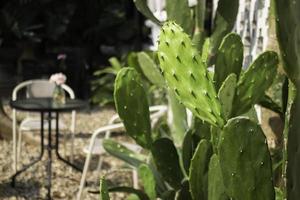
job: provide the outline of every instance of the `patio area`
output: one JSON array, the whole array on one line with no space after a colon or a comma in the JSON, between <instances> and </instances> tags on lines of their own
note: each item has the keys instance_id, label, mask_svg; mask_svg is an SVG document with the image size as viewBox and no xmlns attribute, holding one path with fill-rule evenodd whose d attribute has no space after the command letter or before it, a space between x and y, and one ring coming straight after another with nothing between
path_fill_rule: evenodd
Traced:
<instances>
[{"instance_id":1,"label":"patio area","mask_svg":"<svg viewBox=\"0 0 300 200\"><path fill-rule=\"evenodd\" d=\"M46 181L46 162L47 156L44 156L43 161L35 165L25 172L21 174L17 181L16 188L11 187L11 183L10 178L13 172L12 169L12 145L11 141L0 139L0 199L7 200L45 199L47 192L45 185ZM92 132L98 128L107 124L111 116L116 113L111 107L105 107L105 108L88 111L83 111L77 114L75 146L75 155L74 160L77 166L83 167L86 155L83 151L84 147L89 144L89 140ZM78 190L80 180L82 173L73 170L68 166L61 162L58 162L55 157L53 164L52 185L52 191L53 199L74 199ZM101 173L105 173L110 169L124 166L123 162L108 155L104 155L104 161L103 168L100 173L96 169L97 167L98 157L94 155L87 179L87 186L84 191L83 198L89 200L99 199L99 194L90 193L98 190ZM24 133L35 136L31 138L33 142L23 142L22 146L21 161L22 164L28 164L33 158L37 156L40 149L39 141L40 139L40 134ZM130 173L121 171L107 174L107 178L111 181L112 185L131 184L131 177ZM125 137L122 132L116 132L111 136L118 141L128 140L128 137ZM113 199L124 199L124 193L112 194ZM61 116L66 123L70 123L70 114L65 114ZM11 113L11 109L7 106L5 106L7 113ZM62 155L64 155L62 146L61 149ZM70 142L68 147L70 147Z\"/></svg>"}]
</instances>

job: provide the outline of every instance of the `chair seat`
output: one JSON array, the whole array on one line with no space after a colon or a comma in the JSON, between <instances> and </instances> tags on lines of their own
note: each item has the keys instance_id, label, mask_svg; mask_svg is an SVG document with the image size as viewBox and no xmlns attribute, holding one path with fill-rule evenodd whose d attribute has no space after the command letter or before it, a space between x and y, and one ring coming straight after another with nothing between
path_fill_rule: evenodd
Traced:
<instances>
[{"instance_id":1,"label":"chair seat","mask_svg":"<svg viewBox=\"0 0 300 200\"><path fill-rule=\"evenodd\" d=\"M102 144L104 139L97 139L96 138L95 143L91 152L91 154L96 155L101 155L105 153L106 153L106 152ZM120 142L120 144L124 146L130 150L135 152L139 152L143 149L141 147L135 144L126 142ZM85 146L83 149L84 153L88 154L89 152L89 146Z\"/></svg>"},{"instance_id":2,"label":"chair seat","mask_svg":"<svg viewBox=\"0 0 300 200\"><path fill-rule=\"evenodd\" d=\"M25 131L36 131L41 129L41 119L39 118L25 118L21 123L19 127L20 130ZM67 130L67 126L60 120L59 121L59 129L62 130ZM51 120L51 124L52 130L55 130L56 124L55 120ZM44 120L44 130L48 130L48 124L49 124L47 120Z\"/></svg>"}]
</instances>

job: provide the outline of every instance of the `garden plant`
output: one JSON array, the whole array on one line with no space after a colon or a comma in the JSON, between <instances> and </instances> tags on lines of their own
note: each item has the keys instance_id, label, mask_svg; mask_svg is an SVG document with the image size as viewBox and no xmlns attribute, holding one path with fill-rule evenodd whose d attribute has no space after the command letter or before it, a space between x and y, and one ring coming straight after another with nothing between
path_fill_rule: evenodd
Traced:
<instances>
[{"instance_id":1,"label":"garden plant","mask_svg":"<svg viewBox=\"0 0 300 200\"><path fill-rule=\"evenodd\" d=\"M114 99L117 110L125 126L127 134L134 139L136 143L144 148L143 154L138 154L111 140L106 140L103 145L107 152L138 169L141 189L126 187L107 188L105 177L101 179L100 193L101 199L109 199L108 192L118 191L132 193L127 199L170 199L217 200L224 199L249 200L298 199L300 195L300 180L298 175L299 163L298 149L299 145L299 126L296 121L299 117L298 99L299 91L299 27L298 22L300 18L296 11L300 9L300 0L292 1L275 0L277 29L277 34L285 71L289 80L288 88L283 87L284 92L288 92L288 99L282 101L287 103L280 108L275 107L273 101L266 96L266 92L272 84L276 76L279 59L277 53L271 51L267 51L258 56L254 62L244 70L243 65L243 44L238 34L228 33L232 27L220 34L217 43L212 36L200 45L194 34L197 28L188 29L188 23L181 21L183 15L179 16L169 15L169 20L162 26L158 44L157 56L159 63L148 58L146 54L140 53L140 63L151 63L142 74L130 66L120 70L115 81ZM144 87L142 79L144 75L155 84L159 85L172 93L180 105L192 112L193 116L193 125L185 127L184 134L181 139L172 129L168 131L155 133L151 126L149 114L148 92ZM285 124L284 134L288 144L283 148L283 160L282 164L283 184L278 187L274 180L274 165L265 135L261 127L248 113L255 104L262 104L281 113L286 113L282 117ZM161 24L145 6L145 1L136 0L137 8L155 22ZM217 16L228 22L220 6L227 1L220 0L217 13L216 26L221 24ZM227 12L235 7L225 7ZM186 115L176 117L186 120ZM209 70L214 63L214 71ZM172 12L171 8L167 6L167 11ZM184 9L178 12L182 14Z\"/></svg>"}]
</instances>

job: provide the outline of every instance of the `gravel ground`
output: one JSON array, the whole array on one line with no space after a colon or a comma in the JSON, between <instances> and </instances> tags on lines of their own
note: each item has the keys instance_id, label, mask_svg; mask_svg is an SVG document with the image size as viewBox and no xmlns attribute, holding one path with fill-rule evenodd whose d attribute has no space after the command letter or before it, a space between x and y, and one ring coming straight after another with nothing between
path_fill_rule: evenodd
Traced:
<instances>
[{"instance_id":1,"label":"gravel ground","mask_svg":"<svg viewBox=\"0 0 300 200\"><path fill-rule=\"evenodd\" d=\"M0 200L46 199L47 192L46 187L47 182L46 175L47 154L46 151L42 161L32 167L18 177L16 188L11 187L11 182L10 178L13 172L11 168L12 164L12 145L11 141L0 140ZM79 166L83 166L85 158L85 154L82 150L89 142L90 134L96 129L107 124L109 119L116 112L110 108L105 108L103 109L91 112L82 112L77 114L77 120L75 146L75 163ZM52 193L53 199L75 199L75 196L78 190L81 173L71 169L62 162L57 160L55 155L53 153ZM90 192L93 191L97 191L99 184L99 178L101 174L105 174L111 169L124 167L124 163L105 154L103 168L100 173L97 169L96 171L98 158L97 156L93 157L93 161L91 165L87 180L87 186L84 191L83 197L82 199L88 200L99 199L98 195ZM33 159L38 156L40 149L39 145L34 145L23 142L22 146L21 161L23 165L30 162ZM111 185L131 185L130 172L118 172L108 173L106 177ZM121 200L125 198L125 194L117 193L113 193L110 198L117 200ZM121 133L115 133L112 137L117 140L129 140ZM64 121L69 122L69 115L65 114L62 117ZM40 138L40 134L35 134L36 139ZM10 112L9 107L6 112ZM59 149L63 150L62 145ZM34 133L25 133L29 135ZM62 150L62 155L64 154Z\"/></svg>"}]
</instances>

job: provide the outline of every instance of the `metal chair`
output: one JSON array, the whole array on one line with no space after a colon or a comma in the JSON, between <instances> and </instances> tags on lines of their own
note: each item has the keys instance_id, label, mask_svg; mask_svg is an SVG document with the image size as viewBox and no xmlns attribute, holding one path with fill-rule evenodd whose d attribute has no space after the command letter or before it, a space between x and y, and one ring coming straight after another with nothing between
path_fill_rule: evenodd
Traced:
<instances>
[{"instance_id":1,"label":"metal chair","mask_svg":"<svg viewBox=\"0 0 300 200\"><path fill-rule=\"evenodd\" d=\"M102 146L103 139L98 139L97 137L104 134L104 139L110 138L111 132L125 128L122 122L116 123L116 122L120 121L119 117L116 113L110 120L108 125L95 130L90 139L89 146L84 148L83 151L87 154L81 179L78 193L77 194L77 200L81 200L82 193L85 185L87 173L91 162L92 155L99 155L98 166L98 170L101 170L103 159L102 155L106 152ZM163 105L153 106L149 107L150 112L151 126L155 126L159 119L167 113L167 106ZM138 152L142 150L140 146L130 143L121 142L122 145L133 151ZM138 186L138 180L137 173L136 169L132 169L132 173L133 185L136 189Z\"/></svg>"},{"instance_id":2,"label":"metal chair","mask_svg":"<svg viewBox=\"0 0 300 200\"><path fill-rule=\"evenodd\" d=\"M39 118L31 116L28 113L26 118L22 120L17 131L17 112L14 108L12 111L12 116L13 122L12 120L13 130L13 167L14 171L17 171L18 162L20 158L22 137L22 133L30 131L36 131L40 130L41 122ZM32 97L37 98L41 98L52 97L52 95L55 85L54 83L49 82L49 80L41 80L37 79L35 80L29 80L21 83L16 86L13 91L12 96L12 101L17 100L18 96L18 93L24 89L26 89L26 98ZM73 160L74 138L75 128L76 112L72 110L71 119L71 125L69 129L72 135L71 140L71 160ZM75 99L75 95L72 89L63 83L62 88L64 89L71 99ZM67 126L61 121L59 123L62 130L68 130ZM66 152L66 134L64 134L64 148ZM46 128L49 121L45 120L44 123ZM55 120L52 121L54 127Z\"/></svg>"}]
</instances>

